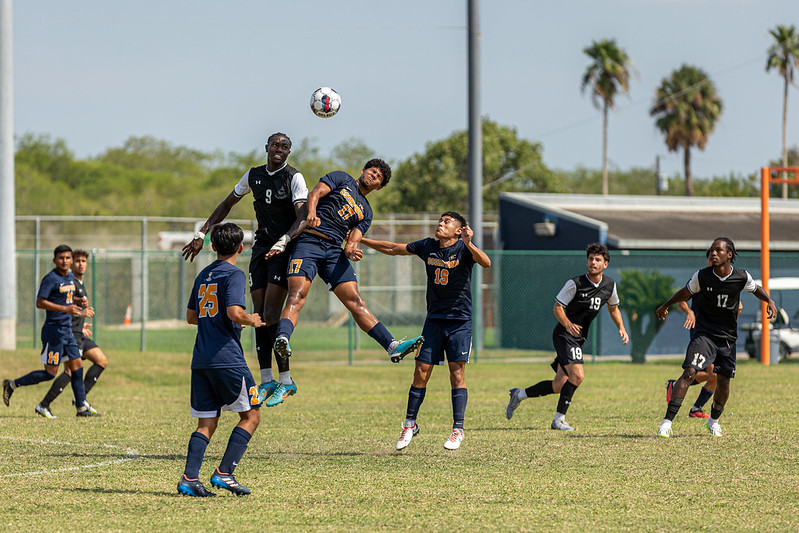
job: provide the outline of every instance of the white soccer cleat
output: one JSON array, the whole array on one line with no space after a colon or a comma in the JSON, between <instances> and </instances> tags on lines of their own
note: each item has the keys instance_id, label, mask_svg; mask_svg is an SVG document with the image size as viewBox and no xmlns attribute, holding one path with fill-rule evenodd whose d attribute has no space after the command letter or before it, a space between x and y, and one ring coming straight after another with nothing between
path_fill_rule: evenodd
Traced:
<instances>
[{"instance_id":1,"label":"white soccer cleat","mask_svg":"<svg viewBox=\"0 0 799 533\"><path fill-rule=\"evenodd\" d=\"M35 405L35 412L40 415L48 419L55 419L57 418L51 411L48 406L43 406L40 404Z\"/></svg>"},{"instance_id":2,"label":"white soccer cleat","mask_svg":"<svg viewBox=\"0 0 799 533\"><path fill-rule=\"evenodd\" d=\"M569 425L565 420L565 418L555 418L552 422L550 427L552 430L569 431L574 431L574 428Z\"/></svg>"},{"instance_id":3,"label":"white soccer cleat","mask_svg":"<svg viewBox=\"0 0 799 533\"><path fill-rule=\"evenodd\" d=\"M412 439L415 435L419 433L420 429L417 423L414 423L414 425L409 427L404 426L399 439L396 445L396 450L401 450L407 447L410 443Z\"/></svg>"},{"instance_id":4,"label":"white soccer cleat","mask_svg":"<svg viewBox=\"0 0 799 533\"><path fill-rule=\"evenodd\" d=\"M720 425L717 421L711 424L709 418L705 425L708 427L711 436L718 437L722 437L722 429Z\"/></svg>"},{"instance_id":5,"label":"white soccer cleat","mask_svg":"<svg viewBox=\"0 0 799 533\"><path fill-rule=\"evenodd\" d=\"M449 438L445 441L444 445L445 449L451 450L455 450L459 448L464 438L464 429L453 428L452 432Z\"/></svg>"},{"instance_id":6,"label":"white soccer cleat","mask_svg":"<svg viewBox=\"0 0 799 533\"><path fill-rule=\"evenodd\" d=\"M509 421L511 419L515 410L520 404L520 400L518 397L519 388L512 388L509 392L510 399L506 407L506 417Z\"/></svg>"},{"instance_id":7,"label":"white soccer cleat","mask_svg":"<svg viewBox=\"0 0 799 533\"><path fill-rule=\"evenodd\" d=\"M670 438L672 435L672 429L671 424L666 424L662 423L659 427L657 432L657 436L663 438Z\"/></svg>"}]
</instances>

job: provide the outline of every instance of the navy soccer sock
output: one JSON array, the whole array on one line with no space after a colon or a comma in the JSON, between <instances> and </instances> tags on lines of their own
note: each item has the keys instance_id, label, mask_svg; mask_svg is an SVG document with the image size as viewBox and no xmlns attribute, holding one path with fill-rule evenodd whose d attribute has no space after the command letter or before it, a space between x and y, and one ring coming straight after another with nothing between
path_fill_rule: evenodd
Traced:
<instances>
[{"instance_id":1,"label":"navy soccer sock","mask_svg":"<svg viewBox=\"0 0 799 533\"><path fill-rule=\"evenodd\" d=\"M71 371L71 382L76 406L79 410L84 406L86 390L85 392L84 373L82 366L81 368Z\"/></svg>"},{"instance_id":2,"label":"navy soccer sock","mask_svg":"<svg viewBox=\"0 0 799 533\"><path fill-rule=\"evenodd\" d=\"M205 435L195 431L191 435L189 442L184 476L189 480L193 481L199 479L199 474L209 440Z\"/></svg>"},{"instance_id":3,"label":"navy soccer sock","mask_svg":"<svg viewBox=\"0 0 799 533\"><path fill-rule=\"evenodd\" d=\"M528 398L532 398L554 394L553 385L553 380L545 380L547 381L542 381L532 386L525 389L526 394Z\"/></svg>"},{"instance_id":4,"label":"navy soccer sock","mask_svg":"<svg viewBox=\"0 0 799 533\"><path fill-rule=\"evenodd\" d=\"M368 331L368 335L375 340L388 352L390 346L394 339L386 327L381 323L383 322L379 322Z\"/></svg>"},{"instance_id":5,"label":"navy soccer sock","mask_svg":"<svg viewBox=\"0 0 799 533\"><path fill-rule=\"evenodd\" d=\"M87 395L96 383L99 377L105 368L97 364L93 364L88 370L85 377L84 381L85 387L85 392Z\"/></svg>"},{"instance_id":6,"label":"navy soccer sock","mask_svg":"<svg viewBox=\"0 0 799 533\"><path fill-rule=\"evenodd\" d=\"M228 444L221 462L218 468L219 472L225 474L232 474L247 449L251 436L247 431L237 426L233 430L229 439Z\"/></svg>"},{"instance_id":7,"label":"navy soccer sock","mask_svg":"<svg viewBox=\"0 0 799 533\"><path fill-rule=\"evenodd\" d=\"M284 337L290 339L294 329L294 326L290 319L286 318L281 318L277 325L277 337Z\"/></svg>"},{"instance_id":8,"label":"navy soccer sock","mask_svg":"<svg viewBox=\"0 0 799 533\"><path fill-rule=\"evenodd\" d=\"M465 412L468 398L468 392L466 387L451 390L451 395L453 411L453 429L463 429L464 425Z\"/></svg>"},{"instance_id":9,"label":"navy soccer sock","mask_svg":"<svg viewBox=\"0 0 799 533\"><path fill-rule=\"evenodd\" d=\"M406 415L406 420L416 420L421 404L423 403L426 392L426 388L420 388L411 386L408 395L408 399Z\"/></svg>"},{"instance_id":10,"label":"navy soccer sock","mask_svg":"<svg viewBox=\"0 0 799 533\"><path fill-rule=\"evenodd\" d=\"M45 370L37 370L23 376L14 380L15 387L33 385L45 381L53 380L55 376L49 373Z\"/></svg>"},{"instance_id":11,"label":"navy soccer sock","mask_svg":"<svg viewBox=\"0 0 799 533\"><path fill-rule=\"evenodd\" d=\"M558 403L557 408L557 412L565 415L572 401L573 396L575 391L577 390L577 386L568 381L567 380L561 389Z\"/></svg>"},{"instance_id":12,"label":"navy soccer sock","mask_svg":"<svg viewBox=\"0 0 799 533\"><path fill-rule=\"evenodd\" d=\"M53 383L50 389L40 403L44 407L48 407L64 390L71 379L69 375L64 372L58 376Z\"/></svg>"},{"instance_id":13,"label":"navy soccer sock","mask_svg":"<svg viewBox=\"0 0 799 533\"><path fill-rule=\"evenodd\" d=\"M703 387L700 392L692 408L694 411L702 409L709 399L713 396L714 392L712 392Z\"/></svg>"}]
</instances>

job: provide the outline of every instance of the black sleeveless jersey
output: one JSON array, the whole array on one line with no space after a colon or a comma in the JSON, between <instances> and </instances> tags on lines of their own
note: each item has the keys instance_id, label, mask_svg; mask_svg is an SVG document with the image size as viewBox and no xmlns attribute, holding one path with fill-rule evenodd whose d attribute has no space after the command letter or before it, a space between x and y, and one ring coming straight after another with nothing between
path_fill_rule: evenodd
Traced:
<instances>
[{"instance_id":1,"label":"black sleeveless jersey","mask_svg":"<svg viewBox=\"0 0 799 533\"><path fill-rule=\"evenodd\" d=\"M694 275L699 284L699 291L695 293L694 299L696 319L694 334L705 334L731 340L737 340L737 317L740 295L751 277L746 271L733 266L731 274L723 280L716 275L712 266L701 269ZM688 288L692 289L690 281Z\"/></svg>"},{"instance_id":2,"label":"black sleeveless jersey","mask_svg":"<svg viewBox=\"0 0 799 533\"><path fill-rule=\"evenodd\" d=\"M85 317L72 315L72 323L71 325L73 333L76 337L80 334L82 337L82 332L85 321ZM73 302L81 298L87 297L87 292L82 282L76 279L74 280L75 290L73 297Z\"/></svg>"},{"instance_id":3,"label":"black sleeveless jersey","mask_svg":"<svg viewBox=\"0 0 799 533\"><path fill-rule=\"evenodd\" d=\"M282 236L286 234L296 219L291 184L292 178L299 171L288 164L271 176L267 171L265 165L249 169L248 183L254 198L253 205L258 225L255 235L253 249L269 249Z\"/></svg>"},{"instance_id":4,"label":"black sleeveless jersey","mask_svg":"<svg viewBox=\"0 0 799 533\"><path fill-rule=\"evenodd\" d=\"M570 321L581 326L581 339L586 340L590 325L603 305L607 303L614 293L615 281L607 276L603 276L601 282L596 286L588 279L587 275L582 275L571 280L576 285L576 291L572 299L568 303L556 300L565 307L565 312ZM554 335L573 336L558 322L553 333Z\"/></svg>"}]
</instances>

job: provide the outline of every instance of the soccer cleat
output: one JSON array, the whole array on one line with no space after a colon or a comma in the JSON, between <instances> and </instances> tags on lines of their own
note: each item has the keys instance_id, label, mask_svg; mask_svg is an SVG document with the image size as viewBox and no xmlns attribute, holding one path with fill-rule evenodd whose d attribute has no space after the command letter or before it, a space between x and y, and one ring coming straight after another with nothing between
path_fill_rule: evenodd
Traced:
<instances>
[{"instance_id":1,"label":"soccer cleat","mask_svg":"<svg viewBox=\"0 0 799 533\"><path fill-rule=\"evenodd\" d=\"M281 336L275 340L273 347L274 352L279 356L283 358L287 358L291 356L292 352L290 347L288 338Z\"/></svg>"},{"instance_id":2,"label":"soccer cleat","mask_svg":"<svg viewBox=\"0 0 799 533\"><path fill-rule=\"evenodd\" d=\"M414 351L418 353L418 351L421 347L424 341L424 337L419 336L411 339L399 341L389 353L389 356L392 363L399 363L405 356Z\"/></svg>"},{"instance_id":3,"label":"soccer cleat","mask_svg":"<svg viewBox=\"0 0 799 533\"><path fill-rule=\"evenodd\" d=\"M415 422L414 425L409 427L404 426L399 439L397 442L396 447L397 450L401 450L407 447L410 443L412 438L419 433L420 429L419 425Z\"/></svg>"},{"instance_id":4,"label":"soccer cleat","mask_svg":"<svg viewBox=\"0 0 799 533\"><path fill-rule=\"evenodd\" d=\"M452 432L449 438L444 442L444 448L450 450L455 450L459 448L464 438L464 430L457 428L453 428Z\"/></svg>"},{"instance_id":5,"label":"soccer cleat","mask_svg":"<svg viewBox=\"0 0 799 533\"><path fill-rule=\"evenodd\" d=\"M697 410L692 409L689 413L688 417L707 419L710 415L705 412L701 409L697 409Z\"/></svg>"},{"instance_id":6,"label":"soccer cleat","mask_svg":"<svg viewBox=\"0 0 799 533\"><path fill-rule=\"evenodd\" d=\"M281 403L289 396L294 395L297 391L297 386L293 381L288 385L281 383L279 383L273 393L266 401L266 406L269 407L275 406Z\"/></svg>"},{"instance_id":7,"label":"soccer cleat","mask_svg":"<svg viewBox=\"0 0 799 533\"><path fill-rule=\"evenodd\" d=\"M272 381L265 383L260 384L258 387L258 403L261 404L263 403L272 395L279 384L279 382L273 379Z\"/></svg>"},{"instance_id":8,"label":"soccer cleat","mask_svg":"<svg viewBox=\"0 0 799 533\"><path fill-rule=\"evenodd\" d=\"M210 482L213 487L227 490L238 496L249 495L251 491L238 483L232 474L224 474L220 472L218 468L217 468L211 477Z\"/></svg>"},{"instance_id":9,"label":"soccer cleat","mask_svg":"<svg viewBox=\"0 0 799 533\"><path fill-rule=\"evenodd\" d=\"M98 412L94 407L90 405L88 401L84 400L84 405L87 409L93 413L97 414ZM76 404L75 398L73 397L72 401L72 405L75 406Z\"/></svg>"},{"instance_id":10,"label":"soccer cleat","mask_svg":"<svg viewBox=\"0 0 799 533\"><path fill-rule=\"evenodd\" d=\"M550 428L553 430L570 431L574 431L574 428L569 425L565 420L565 418L555 418L552 422Z\"/></svg>"},{"instance_id":11,"label":"soccer cleat","mask_svg":"<svg viewBox=\"0 0 799 533\"><path fill-rule=\"evenodd\" d=\"M672 435L672 430L671 425L669 425L661 424L658 429L657 436L663 438L670 438Z\"/></svg>"},{"instance_id":12,"label":"soccer cleat","mask_svg":"<svg viewBox=\"0 0 799 533\"><path fill-rule=\"evenodd\" d=\"M676 381L677 380L667 380L666 385L666 404L670 403L673 391L673 387Z\"/></svg>"},{"instance_id":13,"label":"soccer cleat","mask_svg":"<svg viewBox=\"0 0 799 533\"><path fill-rule=\"evenodd\" d=\"M88 409L86 409L82 411L77 411L76 414L77 417L100 417L103 416L99 413L95 411L94 412Z\"/></svg>"},{"instance_id":14,"label":"soccer cleat","mask_svg":"<svg viewBox=\"0 0 799 533\"><path fill-rule=\"evenodd\" d=\"M35 405L35 412L41 416L50 419L54 419L58 418L50 411L49 406L43 406L40 404Z\"/></svg>"},{"instance_id":15,"label":"soccer cleat","mask_svg":"<svg viewBox=\"0 0 799 533\"><path fill-rule=\"evenodd\" d=\"M10 380L5 379L7 380L3 380L2 387L3 385L3 400L6 406L10 406L10 398L13 393L13 389L11 387Z\"/></svg>"},{"instance_id":16,"label":"soccer cleat","mask_svg":"<svg viewBox=\"0 0 799 533\"><path fill-rule=\"evenodd\" d=\"M178 494L195 497L214 497L216 494L207 490L198 479L189 481L184 474L177 485Z\"/></svg>"},{"instance_id":17,"label":"soccer cleat","mask_svg":"<svg viewBox=\"0 0 799 533\"><path fill-rule=\"evenodd\" d=\"M722 428L718 422L710 423L710 419L707 419L706 425L708 428L711 436L718 437L722 437Z\"/></svg>"},{"instance_id":18,"label":"soccer cleat","mask_svg":"<svg viewBox=\"0 0 799 533\"><path fill-rule=\"evenodd\" d=\"M520 400L517 395L520 389L517 388L513 388L509 390L510 399L506 407L506 417L509 421L511 419L515 410L520 404Z\"/></svg>"}]
</instances>

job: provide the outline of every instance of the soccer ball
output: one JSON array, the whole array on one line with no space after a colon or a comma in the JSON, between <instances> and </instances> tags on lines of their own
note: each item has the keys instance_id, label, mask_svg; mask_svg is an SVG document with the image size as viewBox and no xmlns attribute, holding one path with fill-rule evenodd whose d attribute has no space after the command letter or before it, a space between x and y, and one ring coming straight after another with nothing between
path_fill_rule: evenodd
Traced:
<instances>
[{"instance_id":1,"label":"soccer ball","mask_svg":"<svg viewBox=\"0 0 799 533\"><path fill-rule=\"evenodd\" d=\"M339 111L341 104L341 97L335 90L329 87L321 87L313 92L311 97L310 106L313 113L319 117L326 118L332 117Z\"/></svg>"}]
</instances>

